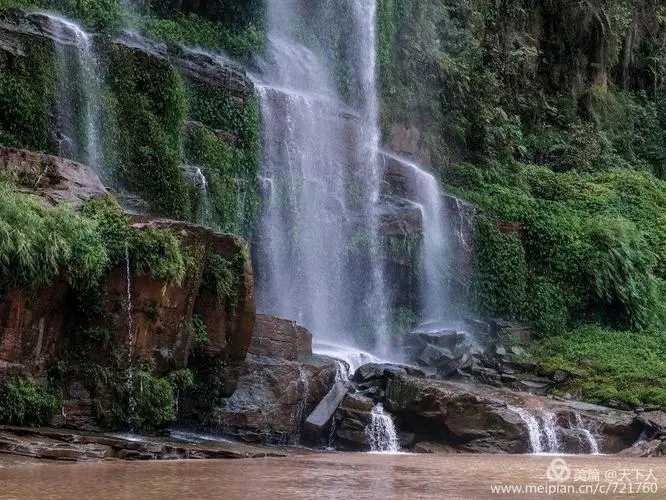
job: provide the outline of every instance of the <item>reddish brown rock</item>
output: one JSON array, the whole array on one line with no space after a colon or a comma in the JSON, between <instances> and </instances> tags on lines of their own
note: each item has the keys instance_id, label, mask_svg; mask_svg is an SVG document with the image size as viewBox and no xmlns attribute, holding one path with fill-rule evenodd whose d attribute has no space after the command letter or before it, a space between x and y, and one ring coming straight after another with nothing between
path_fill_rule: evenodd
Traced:
<instances>
[{"instance_id":1,"label":"reddish brown rock","mask_svg":"<svg viewBox=\"0 0 666 500\"><path fill-rule=\"evenodd\" d=\"M104 286L104 309L113 324L116 341L122 345L129 346L131 334L133 344L133 357L134 361L153 360L158 373L187 366L192 342L192 322L194 313L205 323L208 335L208 350L211 355L220 355L229 360L243 360L250 344L254 326L255 308L252 267L248 255L245 240L237 236L215 233L203 227L181 222L163 219L154 219L144 222L136 222L132 227L139 231L150 228L169 229L179 237L187 255L193 260L182 283L170 283L156 280L149 275L131 274L130 279L131 311L128 315L127 286L127 272L123 265L112 272ZM238 278L238 286L233 298L224 303L202 284L207 257L214 252L231 261L241 260L241 274Z\"/></svg>"},{"instance_id":2,"label":"reddish brown rock","mask_svg":"<svg viewBox=\"0 0 666 500\"><path fill-rule=\"evenodd\" d=\"M249 352L256 355L261 355L295 361L312 355L312 334L295 322L265 315L257 315L253 337Z\"/></svg>"},{"instance_id":3,"label":"reddish brown rock","mask_svg":"<svg viewBox=\"0 0 666 500\"><path fill-rule=\"evenodd\" d=\"M44 376L49 363L55 359L63 334L63 327L65 322L68 287L65 282L58 282L51 286L40 290L14 289L0 297L0 379L7 375L22 374L37 377Z\"/></svg>"}]
</instances>

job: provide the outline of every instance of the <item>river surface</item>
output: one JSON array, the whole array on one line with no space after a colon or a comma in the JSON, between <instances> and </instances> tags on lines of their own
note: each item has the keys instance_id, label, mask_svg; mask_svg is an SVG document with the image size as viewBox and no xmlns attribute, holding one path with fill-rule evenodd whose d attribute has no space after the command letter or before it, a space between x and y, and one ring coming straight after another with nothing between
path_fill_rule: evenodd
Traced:
<instances>
[{"instance_id":1,"label":"river surface","mask_svg":"<svg viewBox=\"0 0 666 500\"><path fill-rule=\"evenodd\" d=\"M438 455L388 455L335 453L259 459L206 461L142 462L110 462L74 464L30 463L0 458L0 499L130 499L134 500L197 499L290 499L470 499L517 498L666 498L666 460L611 457L560 457L553 468L554 456ZM503 487L533 488L527 491L506 490L502 493L492 490ZM640 481L645 492L636 494L631 491L641 490ZM539 494L538 486L546 488Z\"/></svg>"}]
</instances>

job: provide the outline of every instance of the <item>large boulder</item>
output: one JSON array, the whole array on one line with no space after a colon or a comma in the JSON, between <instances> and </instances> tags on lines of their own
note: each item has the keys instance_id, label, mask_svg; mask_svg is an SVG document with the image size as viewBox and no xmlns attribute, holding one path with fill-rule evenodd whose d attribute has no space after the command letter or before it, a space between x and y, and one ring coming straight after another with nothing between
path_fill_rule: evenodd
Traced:
<instances>
[{"instance_id":1,"label":"large boulder","mask_svg":"<svg viewBox=\"0 0 666 500\"><path fill-rule=\"evenodd\" d=\"M228 373L227 376L238 380L235 392L213 411L209 423L220 431L249 442L284 443L295 443L299 441L304 420L314 409L330 390L334 383L337 367L334 360L322 357L312 357L302 362L249 354L246 359L240 366L229 368L229 372L238 371L238 373Z\"/></svg>"}]
</instances>

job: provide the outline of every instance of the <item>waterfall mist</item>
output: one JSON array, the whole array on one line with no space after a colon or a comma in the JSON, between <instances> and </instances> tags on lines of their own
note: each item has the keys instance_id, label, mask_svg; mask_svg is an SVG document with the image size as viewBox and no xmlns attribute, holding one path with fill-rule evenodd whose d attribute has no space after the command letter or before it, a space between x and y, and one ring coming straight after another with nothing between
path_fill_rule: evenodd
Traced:
<instances>
[{"instance_id":1,"label":"waterfall mist","mask_svg":"<svg viewBox=\"0 0 666 500\"><path fill-rule=\"evenodd\" d=\"M375 2L354 0L319 2L315 5L297 0L269 0L267 16L268 31L266 55L258 64L261 72L255 78L261 101L264 146L263 175L271 190L266 197L258 238L258 301L261 312L297 320L312 331L316 339L335 343L360 344L381 354L388 352L387 323L389 303L383 276L378 214L381 175L377 155L379 142L378 107L375 86ZM341 72L347 75L343 96L339 76Z\"/></svg>"}]
</instances>

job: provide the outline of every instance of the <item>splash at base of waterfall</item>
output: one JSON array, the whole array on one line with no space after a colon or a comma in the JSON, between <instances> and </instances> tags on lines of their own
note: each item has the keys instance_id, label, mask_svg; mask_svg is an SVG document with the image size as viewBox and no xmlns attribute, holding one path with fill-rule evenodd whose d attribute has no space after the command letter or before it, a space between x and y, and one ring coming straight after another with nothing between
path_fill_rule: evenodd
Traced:
<instances>
[{"instance_id":1,"label":"splash at base of waterfall","mask_svg":"<svg viewBox=\"0 0 666 500\"><path fill-rule=\"evenodd\" d=\"M382 404L377 404L373 409L371 413L371 421L365 430L366 435L371 452L378 453L398 453L400 449L399 442L396 429L391 416L385 413Z\"/></svg>"}]
</instances>

